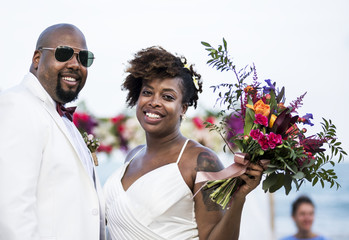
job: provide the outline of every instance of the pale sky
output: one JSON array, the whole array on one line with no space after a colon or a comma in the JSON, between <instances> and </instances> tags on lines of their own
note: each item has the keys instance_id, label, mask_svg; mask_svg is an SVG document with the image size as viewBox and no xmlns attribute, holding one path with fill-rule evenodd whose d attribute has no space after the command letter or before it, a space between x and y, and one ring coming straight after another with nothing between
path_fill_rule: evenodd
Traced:
<instances>
[{"instance_id":1,"label":"pale sky","mask_svg":"<svg viewBox=\"0 0 349 240\"><path fill-rule=\"evenodd\" d=\"M206 65L207 54L200 42L205 41L215 46L221 44L223 36L227 41L230 52L239 68L255 62L260 80L269 79L277 82L277 86L286 88L286 104L308 91L303 106L299 111L300 115L310 112L314 115L316 127L309 129L311 133L319 130L321 118L331 119L336 124L339 138L342 142L345 149L349 152L348 108L349 70L349 1L299 0L292 1L274 0L228 0L131 0L125 1L111 0L103 1L73 0L51 1L42 0L20 1L13 0L1 2L0 17L0 28L2 32L0 42L2 48L0 62L2 76L0 82L0 91L20 82L29 69L37 38L44 29L53 24L65 22L74 24L84 32L90 50L95 53L96 59L89 71L88 81L80 96L79 101L84 100L90 112L99 117L110 117L125 111L124 101L126 93L121 91L120 86L124 77L125 65L135 52L143 48L159 44L171 52L186 56L190 64L194 63L204 82L204 92L201 96L201 104L197 110L189 110L191 115L199 114L203 108L212 109L217 96L212 94L210 86L222 82L235 81L231 73L221 73Z\"/></svg>"}]
</instances>

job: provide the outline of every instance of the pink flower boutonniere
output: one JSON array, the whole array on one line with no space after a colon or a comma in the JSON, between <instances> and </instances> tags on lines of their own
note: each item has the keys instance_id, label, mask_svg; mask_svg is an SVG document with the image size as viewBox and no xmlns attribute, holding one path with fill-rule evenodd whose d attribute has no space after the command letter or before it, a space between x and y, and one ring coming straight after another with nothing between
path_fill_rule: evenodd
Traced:
<instances>
[{"instance_id":1,"label":"pink flower boutonniere","mask_svg":"<svg viewBox=\"0 0 349 240\"><path fill-rule=\"evenodd\" d=\"M87 146L90 151L93 158L93 159L95 166L98 166L98 160L96 154L96 152L98 148L100 145L99 140L96 138L91 134L87 134L87 132L84 132L83 134L83 138Z\"/></svg>"}]
</instances>

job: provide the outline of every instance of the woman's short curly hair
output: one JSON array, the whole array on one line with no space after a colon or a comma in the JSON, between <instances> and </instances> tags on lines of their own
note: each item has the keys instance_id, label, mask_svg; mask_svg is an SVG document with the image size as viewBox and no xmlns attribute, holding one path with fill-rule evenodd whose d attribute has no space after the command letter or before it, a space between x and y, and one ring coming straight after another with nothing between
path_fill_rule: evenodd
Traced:
<instances>
[{"instance_id":1,"label":"woman's short curly hair","mask_svg":"<svg viewBox=\"0 0 349 240\"><path fill-rule=\"evenodd\" d=\"M129 67L125 70L128 74L121 88L128 91L128 93L126 101L130 107L135 106L138 100L143 82L154 79L177 78L181 79L181 84L180 84L183 95L182 103L191 106L197 107L198 93L202 91L202 86L201 75L194 71L192 65L188 66L184 57L178 57L172 54L161 47L155 46L140 50L136 53L134 59L129 61ZM194 84L194 79L196 80L197 84Z\"/></svg>"}]
</instances>

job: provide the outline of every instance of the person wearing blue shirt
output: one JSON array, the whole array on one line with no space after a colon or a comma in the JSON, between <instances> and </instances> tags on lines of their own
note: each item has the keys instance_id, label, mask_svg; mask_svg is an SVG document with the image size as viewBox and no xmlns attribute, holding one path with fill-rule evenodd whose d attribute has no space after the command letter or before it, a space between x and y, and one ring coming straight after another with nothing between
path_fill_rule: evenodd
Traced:
<instances>
[{"instance_id":1,"label":"person wearing blue shirt","mask_svg":"<svg viewBox=\"0 0 349 240\"><path fill-rule=\"evenodd\" d=\"M282 238L281 240L300 240L304 239L313 240L329 240L329 239L325 237L312 232L312 225L314 220L315 210L315 206L311 199L309 197L305 196L301 196L295 200L292 205L292 216L293 220L295 223L298 230L296 234L294 235Z\"/></svg>"}]
</instances>

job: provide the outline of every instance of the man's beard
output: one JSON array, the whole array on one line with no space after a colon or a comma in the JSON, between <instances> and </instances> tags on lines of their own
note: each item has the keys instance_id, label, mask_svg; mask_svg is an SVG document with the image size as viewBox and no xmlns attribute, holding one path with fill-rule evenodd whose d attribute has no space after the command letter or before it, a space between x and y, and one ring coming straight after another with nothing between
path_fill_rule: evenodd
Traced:
<instances>
[{"instance_id":1,"label":"man's beard","mask_svg":"<svg viewBox=\"0 0 349 240\"><path fill-rule=\"evenodd\" d=\"M75 92L73 91L65 91L62 89L60 81L58 81L56 88L56 93L58 97L63 103L67 103L76 100L78 97L78 95L81 90L80 83L78 87L78 88Z\"/></svg>"}]
</instances>

